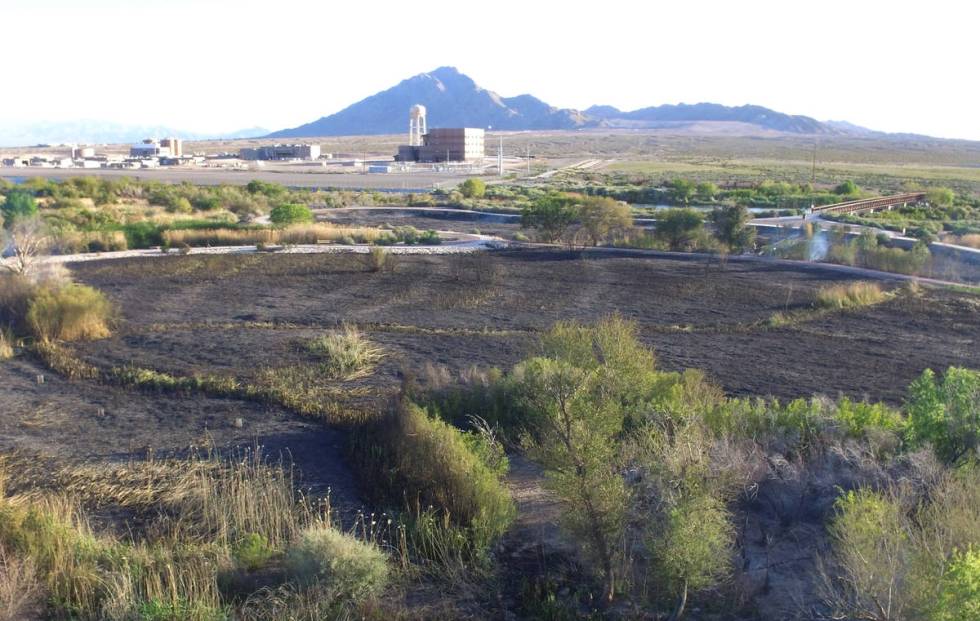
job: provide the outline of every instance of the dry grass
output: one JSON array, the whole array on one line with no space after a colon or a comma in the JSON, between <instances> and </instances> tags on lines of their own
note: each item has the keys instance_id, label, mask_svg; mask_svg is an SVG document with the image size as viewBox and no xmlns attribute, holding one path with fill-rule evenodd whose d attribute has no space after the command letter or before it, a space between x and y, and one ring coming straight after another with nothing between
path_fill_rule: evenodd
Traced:
<instances>
[{"instance_id":1,"label":"dry grass","mask_svg":"<svg viewBox=\"0 0 980 621\"><path fill-rule=\"evenodd\" d=\"M233 246L263 244L315 244L321 241L337 243L349 238L359 243L369 243L379 238L384 231L368 227L352 227L340 226L327 223L296 224L283 229L244 229L226 228L169 230L162 233L164 241L172 247L178 247L184 244L191 246Z\"/></svg>"},{"instance_id":2,"label":"dry grass","mask_svg":"<svg viewBox=\"0 0 980 621\"><path fill-rule=\"evenodd\" d=\"M41 588L34 561L29 558L19 558L15 556L0 545L0 621L15 621L30 618L36 610L41 592Z\"/></svg>"},{"instance_id":3,"label":"dry grass","mask_svg":"<svg viewBox=\"0 0 980 621\"><path fill-rule=\"evenodd\" d=\"M334 379L351 380L369 374L384 354L383 349L371 341L353 325L345 323L340 330L331 331L311 341L307 346L309 351L323 360L322 369L330 377Z\"/></svg>"},{"instance_id":4,"label":"dry grass","mask_svg":"<svg viewBox=\"0 0 980 621\"><path fill-rule=\"evenodd\" d=\"M950 241L955 244L969 247L977 249L980 249L980 234L967 234L953 237Z\"/></svg>"},{"instance_id":5,"label":"dry grass","mask_svg":"<svg viewBox=\"0 0 980 621\"><path fill-rule=\"evenodd\" d=\"M86 285L69 284L62 287L43 287L38 291L30 302L27 319L35 336L44 341L56 340L73 341L105 338L111 334L110 326L116 312L111 302L99 291Z\"/></svg>"},{"instance_id":6,"label":"dry grass","mask_svg":"<svg viewBox=\"0 0 980 621\"><path fill-rule=\"evenodd\" d=\"M885 301L889 296L877 283L863 282L857 282L848 284L836 285L819 289L816 298L817 305L821 307L838 309L855 308L873 305Z\"/></svg>"},{"instance_id":7,"label":"dry grass","mask_svg":"<svg viewBox=\"0 0 980 621\"><path fill-rule=\"evenodd\" d=\"M12 333L6 329L0 328L0 361L7 360L13 357L14 353L13 345L14 341Z\"/></svg>"}]
</instances>

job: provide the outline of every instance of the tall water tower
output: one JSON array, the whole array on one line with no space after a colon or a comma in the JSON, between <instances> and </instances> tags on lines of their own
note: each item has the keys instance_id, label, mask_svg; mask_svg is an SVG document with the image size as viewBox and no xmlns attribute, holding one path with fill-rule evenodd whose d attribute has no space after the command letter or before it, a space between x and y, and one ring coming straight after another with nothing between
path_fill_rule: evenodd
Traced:
<instances>
[{"instance_id":1,"label":"tall water tower","mask_svg":"<svg viewBox=\"0 0 980 621\"><path fill-rule=\"evenodd\" d=\"M417 104L410 107L409 143L410 146L422 146L422 136L427 133L426 120L426 109L423 105Z\"/></svg>"}]
</instances>

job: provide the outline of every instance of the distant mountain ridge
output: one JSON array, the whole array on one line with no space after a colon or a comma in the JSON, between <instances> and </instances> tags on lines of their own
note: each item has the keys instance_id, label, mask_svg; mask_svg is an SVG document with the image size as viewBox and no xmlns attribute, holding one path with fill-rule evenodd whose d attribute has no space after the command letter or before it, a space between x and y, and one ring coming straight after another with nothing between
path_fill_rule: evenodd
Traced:
<instances>
[{"instance_id":1,"label":"distant mountain ridge","mask_svg":"<svg viewBox=\"0 0 980 621\"><path fill-rule=\"evenodd\" d=\"M152 125L130 125L113 122L84 120L61 122L45 122L17 125L0 125L0 146L29 146L39 144L118 144L138 142L146 138L159 138L172 136L188 140L248 138L266 134L269 130L265 128L255 127L222 134L208 134L182 131L171 127Z\"/></svg>"},{"instance_id":2,"label":"distant mountain ridge","mask_svg":"<svg viewBox=\"0 0 980 621\"><path fill-rule=\"evenodd\" d=\"M753 105L731 107L710 103L663 105L624 112L612 106L596 105L582 111L554 107L529 94L512 97L503 97L476 84L474 80L452 67L441 67L432 71L411 77L388 89L359 101L336 113L297 127L270 133L266 138L287 138L400 133L406 131L408 109L416 103L427 107L429 125L435 127L481 127L502 130L552 130L594 128L626 128L641 129L704 122L724 122L749 124L764 130L804 134L844 134L849 132L806 116L790 115Z\"/></svg>"}]
</instances>

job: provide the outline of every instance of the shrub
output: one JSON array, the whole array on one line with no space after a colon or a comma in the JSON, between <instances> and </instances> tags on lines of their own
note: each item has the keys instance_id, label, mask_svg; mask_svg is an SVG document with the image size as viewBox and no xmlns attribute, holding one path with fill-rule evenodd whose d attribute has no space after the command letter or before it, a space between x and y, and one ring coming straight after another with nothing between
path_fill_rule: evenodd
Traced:
<instances>
[{"instance_id":1,"label":"shrub","mask_svg":"<svg viewBox=\"0 0 980 621\"><path fill-rule=\"evenodd\" d=\"M322 368L327 375L333 378L349 380L367 374L383 356L383 349L372 342L353 326L345 323L340 330L335 330L315 339L308 344L308 350L323 360Z\"/></svg>"},{"instance_id":2,"label":"shrub","mask_svg":"<svg viewBox=\"0 0 980 621\"><path fill-rule=\"evenodd\" d=\"M391 258L388 252L382 248L370 248L368 252L364 255L365 268L370 272L379 272L383 270L392 263Z\"/></svg>"},{"instance_id":3,"label":"shrub","mask_svg":"<svg viewBox=\"0 0 980 621\"><path fill-rule=\"evenodd\" d=\"M100 291L88 286L77 284L70 284L60 287L42 287L30 303L26 318L35 336L43 340L87 340L104 338L110 335L110 327L114 314L114 309L111 303Z\"/></svg>"},{"instance_id":4,"label":"shrub","mask_svg":"<svg viewBox=\"0 0 980 621\"><path fill-rule=\"evenodd\" d=\"M656 234L667 242L671 250L688 250L703 231L704 217L697 211L692 209L684 208L682 209L667 209L657 214Z\"/></svg>"},{"instance_id":5,"label":"shrub","mask_svg":"<svg viewBox=\"0 0 980 621\"><path fill-rule=\"evenodd\" d=\"M238 564L248 570L253 571L265 565L273 555L274 551L269 544L267 538L258 533L248 533L244 538L235 544L232 548L232 555Z\"/></svg>"},{"instance_id":6,"label":"shrub","mask_svg":"<svg viewBox=\"0 0 980 621\"><path fill-rule=\"evenodd\" d=\"M300 533L298 539L288 550L286 556L286 566L290 575L298 584L308 586L316 585L329 598L341 604L348 602L359 602L382 591L388 582L389 570L385 554L373 544L362 542L329 526L320 524L309 527Z\"/></svg>"},{"instance_id":7,"label":"shrub","mask_svg":"<svg viewBox=\"0 0 980 621\"><path fill-rule=\"evenodd\" d=\"M878 284L867 282L857 282L844 285L836 285L820 289L817 294L817 305L826 308L844 309L861 307L879 303L887 299L887 295Z\"/></svg>"},{"instance_id":8,"label":"shrub","mask_svg":"<svg viewBox=\"0 0 980 621\"><path fill-rule=\"evenodd\" d=\"M466 198L481 198L485 195L486 189L486 185L483 180L476 178L469 178L459 185L459 192Z\"/></svg>"},{"instance_id":9,"label":"shrub","mask_svg":"<svg viewBox=\"0 0 980 621\"><path fill-rule=\"evenodd\" d=\"M854 402L843 396L836 405L836 420L843 425L847 435L856 438L864 437L869 430L877 429L895 433L901 432L904 427L904 420L900 413L881 403Z\"/></svg>"},{"instance_id":10,"label":"shrub","mask_svg":"<svg viewBox=\"0 0 980 621\"><path fill-rule=\"evenodd\" d=\"M942 577L939 587L939 595L929 615L930 621L959 621L969 619L980 619L980 551L971 548L954 553L946 573Z\"/></svg>"},{"instance_id":11,"label":"shrub","mask_svg":"<svg viewBox=\"0 0 980 621\"><path fill-rule=\"evenodd\" d=\"M314 222L313 214L309 207L299 204L286 203L277 206L272 209L270 213L270 222L275 225L279 226L283 226L300 223L305 223Z\"/></svg>"},{"instance_id":12,"label":"shrub","mask_svg":"<svg viewBox=\"0 0 980 621\"><path fill-rule=\"evenodd\" d=\"M939 457L948 463L954 463L971 455L975 455L980 447L980 372L956 367L949 367L941 381L937 381L935 374L931 369L925 370L921 376L910 385L907 401L907 411L909 418L907 438L912 446L931 444Z\"/></svg>"},{"instance_id":13,"label":"shrub","mask_svg":"<svg viewBox=\"0 0 980 621\"><path fill-rule=\"evenodd\" d=\"M454 523L470 530L465 542L470 556L481 558L490 543L504 532L514 518L515 508L508 492L500 481L499 470L484 462L467 441L465 433L440 420L433 418L417 405L406 402L384 419L360 432L358 457L362 462L361 474L372 483L375 491L391 502L434 507Z\"/></svg>"}]
</instances>

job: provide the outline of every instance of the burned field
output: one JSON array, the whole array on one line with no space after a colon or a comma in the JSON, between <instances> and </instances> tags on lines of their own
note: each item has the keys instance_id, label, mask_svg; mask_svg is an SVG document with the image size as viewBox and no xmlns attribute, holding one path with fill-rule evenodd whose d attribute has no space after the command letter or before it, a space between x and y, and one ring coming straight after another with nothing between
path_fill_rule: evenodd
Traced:
<instances>
[{"instance_id":1,"label":"burned field","mask_svg":"<svg viewBox=\"0 0 980 621\"><path fill-rule=\"evenodd\" d=\"M344 322L355 324L386 351L374 374L336 387L361 395L361 406L384 407L406 377L419 377L433 367L454 377L471 367L507 369L536 348L536 333L563 319L589 323L615 313L638 323L641 339L653 348L663 369L701 368L729 394L786 398L845 395L900 404L907 384L926 368L980 367L978 299L941 290L898 291L892 299L872 307L806 316L817 288L849 278L831 270L735 263L722 267L698 261L516 251L474 256L404 256L390 271L367 273L354 257L328 255L183 257L86 263L74 267L75 278L105 291L121 308L121 326L111 338L76 345L78 356L99 368L135 366L181 376L216 374L253 382L261 370L301 365L309 358L301 343ZM238 445L255 439L301 456L287 439L294 436L307 446L311 423L273 406L224 398L156 394L65 380L25 357L0 367L6 412L1 442L7 447L40 447L81 457L116 457L144 449L174 450L201 442L206 433L222 446ZM804 311L790 325L772 325L772 315ZM244 418L243 428L231 427L235 418Z\"/></svg>"},{"instance_id":2,"label":"burned field","mask_svg":"<svg viewBox=\"0 0 980 621\"><path fill-rule=\"evenodd\" d=\"M978 298L974 295L883 280L884 300L853 309L826 309L814 304L820 290L854 281L854 277L828 267L732 261L725 265L687 258L523 250L461 255L391 256L383 269L372 270L362 258L351 255L200 255L90 262L72 266L74 279L103 291L120 309L112 337L66 345L72 362L60 366L28 352L0 365L0 450L33 463L29 482L21 475L15 486L42 485L47 471L65 464L124 464L215 449L231 456L261 445L265 454L295 466L298 485L318 496L328 494L342 520L374 508L372 482L359 475L351 454L351 420L390 409L404 387L455 381L496 368L506 371L539 348L539 336L560 320L590 324L615 315L636 323L638 339L655 351L658 367L669 372L699 368L728 395L791 398L822 395L902 404L909 384L926 368L980 367ZM554 504L541 494L543 477L523 456L514 455L509 483L517 501L517 521L502 541L515 567L537 563L528 553L527 533L554 538ZM304 372L315 362L309 344L323 334L346 325L358 330L383 352L369 373L316 379ZM749 564L778 553L744 544ZM779 540L788 559L795 553L795 531ZM513 575L503 577L511 598L524 587ZM827 484L820 511L829 511L836 488ZM763 515L770 509L751 506L746 510Z\"/></svg>"}]
</instances>

